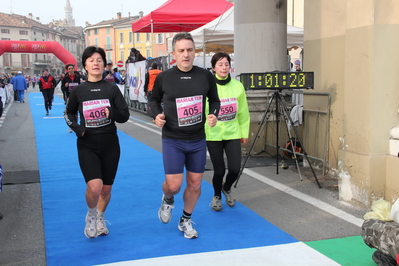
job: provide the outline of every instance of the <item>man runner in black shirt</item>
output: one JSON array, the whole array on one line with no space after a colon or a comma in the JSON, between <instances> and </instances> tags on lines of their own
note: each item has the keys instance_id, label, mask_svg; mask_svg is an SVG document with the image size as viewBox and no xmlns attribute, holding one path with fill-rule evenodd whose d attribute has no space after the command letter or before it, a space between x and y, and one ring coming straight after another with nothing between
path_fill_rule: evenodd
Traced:
<instances>
[{"instance_id":1,"label":"man runner in black shirt","mask_svg":"<svg viewBox=\"0 0 399 266\"><path fill-rule=\"evenodd\" d=\"M162 202L158 214L159 219L164 223L168 223L171 219L174 197L180 190L183 180L185 166L187 171L186 178L187 184L183 194L184 206L183 214L178 223L178 229L184 233L184 237L191 239L198 237L198 233L192 226L191 216L201 192L201 184L206 162L206 144L204 126L206 119L211 127L216 125L220 104L213 75L208 71L193 65L195 54L194 42L190 33L179 33L174 36L172 43L172 54L177 62L176 66L159 74L155 81L151 98L149 102L149 107L155 116L155 122L158 127L162 127L162 141L163 159L165 174L165 180L162 186L163 191ZM209 110L205 110L206 100L209 100Z\"/></svg>"}]
</instances>

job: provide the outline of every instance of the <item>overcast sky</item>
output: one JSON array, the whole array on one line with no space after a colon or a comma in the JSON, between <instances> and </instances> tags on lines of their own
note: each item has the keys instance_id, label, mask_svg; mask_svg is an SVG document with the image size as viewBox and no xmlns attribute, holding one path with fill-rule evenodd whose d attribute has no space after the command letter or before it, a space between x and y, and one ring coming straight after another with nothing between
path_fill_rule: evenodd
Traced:
<instances>
[{"instance_id":1,"label":"overcast sky","mask_svg":"<svg viewBox=\"0 0 399 266\"><path fill-rule=\"evenodd\" d=\"M138 15L139 11L143 11L145 15L157 8L168 0L69 0L72 8L73 15L73 19L75 19L75 25L85 27L85 22L87 21L91 24L95 24L104 20L116 18L118 12L122 12L122 17L127 17L130 11L131 16ZM28 16L29 12L33 14L33 18L40 17L40 19L43 24L47 24L53 20L65 19L65 7L68 0L1 0L0 12L7 13L14 13L20 15Z\"/></svg>"}]
</instances>

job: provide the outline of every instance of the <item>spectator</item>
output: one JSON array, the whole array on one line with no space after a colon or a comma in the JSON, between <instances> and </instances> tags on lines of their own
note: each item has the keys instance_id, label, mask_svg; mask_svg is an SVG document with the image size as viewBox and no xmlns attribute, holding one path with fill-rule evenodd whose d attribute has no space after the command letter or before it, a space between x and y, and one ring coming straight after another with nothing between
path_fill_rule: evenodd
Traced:
<instances>
[{"instance_id":1,"label":"spectator","mask_svg":"<svg viewBox=\"0 0 399 266\"><path fill-rule=\"evenodd\" d=\"M142 55L137 49L133 48L132 48L129 56L127 60L126 59L126 64L130 63L134 63L140 61L146 60L147 59L143 56Z\"/></svg>"},{"instance_id":2,"label":"spectator","mask_svg":"<svg viewBox=\"0 0 399 266\"><path fill-rule=\"evenodd\" d=\"M105 69L103 73L103 79L113 83L116 84L114 74L113 76L112 70L112 66L113 64L111 60L107 60Z\"/></svg>"},{"instance_id":3,"label":"spectator","mask_svg":"<svg viewBox=\"0 0 399 266\"><path fill-rule=\"evenodd\" d=\"M162 73L162 71L158 69L158 66L156 62L153 62L151 65L151 69L148 70L145 76L144 92L148 99L151 97L152 91L154 84L156 78L161 71Z\"/></svg>"},{"instance_id":4,"label":"spectator","mask_svg":"<svg viewBox=\"0 0 399 266\"><path fill-rule=\"evenodd\" d=\"M113 68L113 75L115 79L116 84L118 84L123 85L122 81L122 77L120 73L118 72L118 68Z\"/></svg>"},{"instance_id":5,"label":"spectator","mask_svg":"<svg viewBox=\"0 0 399 266\"><path fill-rule=\"evenodd\" d=\"M11 83L13 86L14 91L16 91L18 96L18 99L20 103L24 103L24 98L25 98L24 94L26 89L27 91L27 82L25 78L23 76L21 71L18 71L16 76L12 78ZM15 101L15 98L14 99Z\"/></svg>"}]
</instances>

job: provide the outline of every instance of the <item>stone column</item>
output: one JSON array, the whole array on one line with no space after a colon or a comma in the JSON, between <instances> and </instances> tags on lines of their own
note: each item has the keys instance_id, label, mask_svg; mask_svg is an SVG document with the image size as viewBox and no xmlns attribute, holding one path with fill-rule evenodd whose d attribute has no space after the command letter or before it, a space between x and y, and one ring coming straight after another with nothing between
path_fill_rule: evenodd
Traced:
<instances>
[{"instance_id":1,"label":"stone column","mask_svg":"<svg viewBox=\"0 0 399 266\"><path fill-rule=\"evenodd\" d=\"M330 123L330 168L338 170L340 199L369 206L373 200L382 197L389 201L397 197L399 189L398 177L399 167L399 158L389 155L390 128L396 123L399 94L399 66L397 59L399 40L399 2L394 0L378 1L368 0L338 1L322 0L305 0L305 33L304 38L306 69L315 73L315 91L330 92L332 100Z\"/></svg>"},{"instance_id":2,"label":"stone column","mask_svg":"<svg viewBox=\"0 0 399 266\"><path fill-rule=\"evenodd\" d=\"M287 71L288 62L287 59L287 0L234 0L235 7L234 12L235 19L234 26L234 64L236 76L242 73L278 71ZM261 119L268 103L269 91L254 91L248 90L247 95L251 118L251 122L249 144L254 140L254 136L259 127L258 123ZM265 143L276 143L272 134L266 134L263 129L262 133L267 135L260 136L252 152L264 149ZM251 145L247 144L242 148L246 153ZM272 139L268 139L270 135Z\"/></svg>"},{"instance_id":3,"label":"stone column","mask_svg":"<svg viewBox=\"0 0 399 266\"><path fill-rule=\"evenodd\" d=\"M235 19L234 34L234 51L235 73L264 72L277 70L282 71L286 71L287 67L287 4L286 0L236 0L234 12Z\"/></svg>"}]
</instances>

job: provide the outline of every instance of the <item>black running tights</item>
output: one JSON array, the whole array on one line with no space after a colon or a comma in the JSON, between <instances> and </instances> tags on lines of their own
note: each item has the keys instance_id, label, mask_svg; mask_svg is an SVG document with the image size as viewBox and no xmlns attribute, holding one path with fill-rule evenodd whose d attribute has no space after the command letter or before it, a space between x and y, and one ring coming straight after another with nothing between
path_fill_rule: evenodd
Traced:
<instances>
[{"instance_id":1,"label":"black running tights","mask_svg":"<svg viewBox=\"0 0 399 266\"><path fill-rule=\"evenodd\" d=\"M225 191L230 191L231 188L234 182L237 180L240 169L241 163L241 146L240 139L232 139L234 140L211 141L207 141L207 147L210 155L214 170L213 180L212 181L214 189L214 196L218 196L221 197L221 191L226 168L224 158L224 153L226 154L227 160L227 167L228 171L225 182L224 187Z\"/></svg>"},{"instance_id":2,"label":"black running tights","mask_svg":"<svg viewBox=\"0 0 399 266\"><path fill-rule=\"evenodd\" d=\"M42 93L44 100L44 104L46 111L47 113L49 109L51 109L52 104L54 96L54 89L44 89L43 88Z\"/></svg>"}]
</instances>

